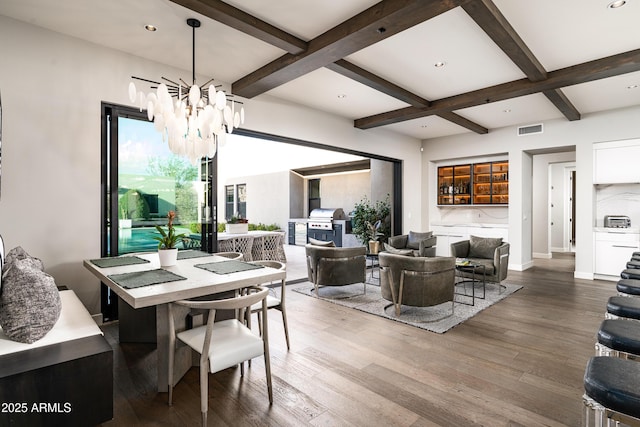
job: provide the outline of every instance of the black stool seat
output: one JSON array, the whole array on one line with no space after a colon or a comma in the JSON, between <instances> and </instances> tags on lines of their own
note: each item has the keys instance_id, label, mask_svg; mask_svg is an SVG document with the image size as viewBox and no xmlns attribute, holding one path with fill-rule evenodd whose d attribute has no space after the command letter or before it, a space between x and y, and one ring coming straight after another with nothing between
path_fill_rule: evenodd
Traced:
<instances>
[{"instance_id":1,"label":"black stool seat","mask_svg":"<svg viewBox=\"0 0 640 427\"><path fill-rule=\"evenodd\" d=\"M609 298L607 305L607 312L617 316L632 319L640 320L640 298L636 298L619 296L614 296Z\"/></svg>"},{"instance_id":2,"label":"black stool seat","mask_svg":"<svg viewBox=\"0 0 640 427\"><path fill-rule=\"evenodd\" d=\"M640 279L622 279L617 282L616 287L618 292L631 295L640 296Z\"/></svg>"},{"instance_id":3,"label":"black stool seat","mask_svg":"<svg viewBox=\"0 0 640 427\"><path fill-rule=\"evenodd\" d=\"M636 322L632 322L625 319L607 319L602 322L597 335L597 342L613 350L627 353L635 355L640 355L640 323Z\"/></svg>"},{"instance_id":4,"label":"black stool seat","mask_svg":"<svg viewBox=\"0 0 640 427\"><path fill-rule=\"evenodd\" d=\"M591 358L587 365L584 378L584 384L586 395L608 409L637 418L640 418L640 381L640 363L634 361L613 357L597 356Z\"/></svg>"},{"instance_id":5,"label":"black stool seat","mask_svg":"<svg viewBox=\"0 0 640 427\"><path fill-rule=\"evenodd\" d=\"M640 279L640 270L638 269L631 269L627 268L620 273L621 278L624 279Z\"/></svg>"},{"instance_id":6,"label":"black stool seat","mask_svg":"<svg viewBox=\"0 0 640 427\"><path fill-rule=\"evenodd\" d=\"M632 259L628 262L627 261L626 268L629 269L640 269L640 261Z\"/></svg>"},{"instance_id":7,"label":"black stool seat","mask_svg":"<svg viewBox=\"0 0 640 427\"><path fill-rule=\"evenodd\" d=\"M638 252L634 253L630 259L632 261L640 261L640 255L634 255Z\"/></svg>"}]
</instances>

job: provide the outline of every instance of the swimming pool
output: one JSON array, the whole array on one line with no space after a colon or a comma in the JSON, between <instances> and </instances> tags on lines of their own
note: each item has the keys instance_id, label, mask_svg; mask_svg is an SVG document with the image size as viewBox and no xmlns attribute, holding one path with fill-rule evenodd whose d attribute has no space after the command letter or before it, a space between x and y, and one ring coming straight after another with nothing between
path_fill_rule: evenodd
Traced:
<instances>
[{"instance_id":1,"label":"swimming pool","mask_svg":"<svg viewBox=\"0 0 640 427\"><path fill-rule=\"evenodd\" d=\"M134 252L138 252L153 251L158 249L158 241L153 239L154 236L158 236L160 235L154 227L139 227L135 228L125 228L119 229L118 244L118 253L122 254ZM183 233L193 239L199 241L201 235L197 234L191 233L189 229L181 227L174 227L177 234ZM182 248L181 243L177 247Z\"/></svg>"}]
</instances>

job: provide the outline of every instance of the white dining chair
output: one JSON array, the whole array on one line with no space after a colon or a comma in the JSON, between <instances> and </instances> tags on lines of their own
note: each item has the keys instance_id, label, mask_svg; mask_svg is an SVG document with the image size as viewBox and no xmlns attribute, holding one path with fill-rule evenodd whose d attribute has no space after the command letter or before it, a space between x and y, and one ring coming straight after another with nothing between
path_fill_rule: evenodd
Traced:
<instances>
[{"instance_id":1,"label":"white dining chair","mask_svg":"<svg viewBox=\"0 0 640 427\"><path fill-rule=\"evenodd\" d=\"M257 286L252 286L242 290L239 296L226 299L203 301L180 300L168 305L169 315L169 362L168 373L169 387L168 404L172 405L173 389L173 375L176 346L176 338L184 343L200 354L200 397L203 427L207 422L208 400L208 372L214 373L239 364L241 368L241 375L244 375L244 362L263 354L265 366L269 401L273 404L267 321L267 304L266 300L268 289ZM208 313L206 325L179 332L175 331L174 306L182 306L194 309L204 310ZM254 334L240 319L245 319L245 311L257 303L262 306L261 327L262 333L260 337ZM238 315L237 319L231 319L215 322L215 316L216 310L237 310Z\"/></svg>"},{"instance_id":2,"label":"white dining chair","mask_svg":"<svg viewBox=\"0 0 640 427\"><path fill-rule=\"evenodd\" d=\"M288 351L290 348L289 337L286 313L285 304L285 283L283 281L280 287L280 297L275 296L270 293L267 297L267 309L275 309L281 312L282 316L286 342ZM251 264L261 265L279 270L286 271L286 265L280 261L266 260L260 260L258 261L252 261ZM257 313L259 328L261 324L260 317L261 319L261 307L259 303L255 303L251 308L250 314Z\"/></svg>"}]
</instances>

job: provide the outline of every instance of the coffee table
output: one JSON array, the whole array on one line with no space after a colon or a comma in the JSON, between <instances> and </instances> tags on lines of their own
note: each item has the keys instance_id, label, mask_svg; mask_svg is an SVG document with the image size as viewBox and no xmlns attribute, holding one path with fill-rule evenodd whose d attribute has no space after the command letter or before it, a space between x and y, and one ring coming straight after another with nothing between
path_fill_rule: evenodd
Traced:
<instances>
[{"instance_id":1,"label":"coffee table","mask_svg":"<svg viewBox=\"0 0 640 427\"><path fill-rule=\"evenodd\" d=\"M461 301L457 301L462 304L474 306L476 298L485 299L486 295L486 270L485 265L465 259L457 259L455 268L457 272L461 273L462 272L472 273L472 279L464 278L460 275L462 279L456 282L456 289L461 283L464 289L464 293L455 292L455 294L467 297L471 297L471 303ZM475 290L476 284L482 284L482 296L476 296ZM471 284L471 294L467 294L466 286L467 282ZM480 273L482 274L481 279L480 278Z\"/></svg>"}]
</instances>

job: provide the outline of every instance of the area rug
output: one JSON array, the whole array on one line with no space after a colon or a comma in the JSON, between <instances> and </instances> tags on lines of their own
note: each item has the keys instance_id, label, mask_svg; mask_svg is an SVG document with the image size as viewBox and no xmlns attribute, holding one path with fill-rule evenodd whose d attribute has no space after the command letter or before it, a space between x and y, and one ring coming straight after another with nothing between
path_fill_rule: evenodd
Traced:
<instances>
[{"instance_id":1,"label":"area rug","mask_svg":"<svg viewBox=\"0 0 640 427\"><path fill-rule=\"evenodd\" d=\"M438 333L444 333L485 309L507 297L522 288L522 286L502 282L503 289L499 289L498 284L486 283L486 294L484 300L476 297L474 305L462 304L472 302L471 296L461 295L455 295L454 312L452 316L444 317L451 313L451 302L431 307L415 307L403 306L399 317L395 317L395 310L391 302L381 297L380 287L374 284L367 284L367 291L365 296L363 284L358 284L335 287L321 287L319 292L321 300L352 308L433 332ZM291 285L290 289L298 293L315 298L315 291L312 283L307 282ZM465 290L462 285L457 285L456 293L472 294L469 284ZM476 287L476 295L482 296L482 291L480 287Z\"/></svg>"}]
</instances>

